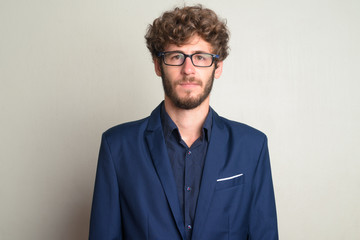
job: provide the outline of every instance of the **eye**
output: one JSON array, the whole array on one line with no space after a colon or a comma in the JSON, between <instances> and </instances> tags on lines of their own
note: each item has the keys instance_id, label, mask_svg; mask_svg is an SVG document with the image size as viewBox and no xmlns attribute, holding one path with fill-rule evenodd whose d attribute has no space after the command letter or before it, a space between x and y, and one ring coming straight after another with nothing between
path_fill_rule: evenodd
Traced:
<instances>
[{"instance_id":1,"label":"eye","mask_svg":"<svg viewBox=\"0 0 360 240\"><path fill-rule=\"evenodd\" d=\"M196 61L203 61L207 60L207 56L203 54L197 54L195 55L194 56Z\"/></svg>"},{"instance_id":2,"label":"eye","mask_svg":"<svg viewBox=\"0 0 360 240\"><path fill-rule=\"evenodd\" d=\"M178 61L183 59L184 57L182 53L179 53L176 52L172 53L168 53L166 54L166 58L170 61Z\"/></svg>"},{"instance_id":3,"label":"eye","mask_svg":"<svg viewBox=\"0 0 360 240\"><path fill-rule=\"evenodd\" d=\"M174 54L172 55L171 56L172 61L173 60L177 60L182 59L182 54Z\"/></svg>"},{"instance_id":4,"label":"eye","mask_svg":"<svg viewBox=\"0 0 360 240\"><path fill-rule=\"evenodd\" d=\"M204 59L203 56L199 55L195 55L197 61L198 60L203 60Z\"/></svg>"}]
</instances>

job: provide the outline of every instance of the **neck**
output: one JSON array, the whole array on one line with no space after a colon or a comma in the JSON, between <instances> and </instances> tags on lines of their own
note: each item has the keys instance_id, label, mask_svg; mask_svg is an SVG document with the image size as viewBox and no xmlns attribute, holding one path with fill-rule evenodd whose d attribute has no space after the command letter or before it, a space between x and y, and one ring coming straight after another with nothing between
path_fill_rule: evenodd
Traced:
<instances>
[{"instance_id":1,"label":"neck","mask_svg":"<svg viewBox=\"0 0 360 240\"><path fill-rule=\"evenodd\" d=\"M189 148L201 135L202 128L209 111L209 97L202 102L198 107L189 110L185 109L181 109L175 106L170 99L165 96L165 109L168 114L177 126L182 138Z\"/></svg>"}]
</instances>

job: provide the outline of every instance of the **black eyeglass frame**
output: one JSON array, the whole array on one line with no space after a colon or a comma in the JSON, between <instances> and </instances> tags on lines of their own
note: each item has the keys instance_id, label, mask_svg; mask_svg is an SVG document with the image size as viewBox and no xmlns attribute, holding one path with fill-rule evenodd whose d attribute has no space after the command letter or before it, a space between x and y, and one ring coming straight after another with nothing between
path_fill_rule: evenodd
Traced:
<instances>
[{"instance_id":1,"label":"black eyeglass frame","mask_svg":"<svg viewBox=\"0 0 360 240\"><path fill-rule=\"evenodd\" d=\"M219 55L208 53L203 53L199 52L195 53L189 55L182 52L176 51L170 51L168 52L158 52L157 55L160 58L162 58L162 60L165 65L172 66L182 66L185 62L187 57L189 57L193 65L193 66L198 67L211 67L214 63L216 58L219 58ZM204 54L211 55L212 57L212 61L210 65L208 66L203 66L195 65L192 58L195 54L196 56L198 54ZM179 65L175 65L166 63L164 56L168 53L179 53L184 55L184 57L183 62Z\"/></svg>"}]
</instances>

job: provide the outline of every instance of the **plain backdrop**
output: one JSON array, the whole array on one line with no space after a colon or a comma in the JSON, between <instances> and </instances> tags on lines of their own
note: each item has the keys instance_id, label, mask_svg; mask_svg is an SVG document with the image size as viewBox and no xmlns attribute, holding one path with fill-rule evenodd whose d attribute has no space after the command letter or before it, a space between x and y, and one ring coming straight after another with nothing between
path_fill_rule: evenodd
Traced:
<instances>
[{"instance_id":1,"label":"plain backdrop","mask_svg":"<svg viewBox=\"0 0 360 240\"><path fill-rule=\"evenodd\" d=\"M164 11L179 5L191 5L198 2L157 0L148 1L94 0L0 0L0 240L72 240L87 239L94 180L101 134L111 126L148 116L163 98L161 80L155 75L150 55L145 45L144 35L149 24ZM231 53L224 63L223 77L215 81L210 104L220 115L253 126L268 135L277 207L280 238L284 240L360 240L360 125L360 13L360 0L222 0L209 0L201 2L227 20L231 35Z\"/></svg>"}]
</instances>

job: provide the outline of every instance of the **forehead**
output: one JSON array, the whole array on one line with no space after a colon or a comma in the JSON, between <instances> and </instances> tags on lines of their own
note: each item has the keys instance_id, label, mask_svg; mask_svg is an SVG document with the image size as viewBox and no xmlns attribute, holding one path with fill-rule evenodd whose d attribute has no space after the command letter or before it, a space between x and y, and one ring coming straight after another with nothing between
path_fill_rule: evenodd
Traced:
<instances>
[{"instance_id":1,"label":"forehead","mask_svg":"<svg viewBox=\"0 0 360 240\"><path fill-rule=\"evenodd\" d=\"M181 51L185 53L203 52L212 53L212 49L211 44L204 40L204 39L197 35L196 35L192 37L182 45L170 44L169 44L165 47L165 51Z\"/></svg>"}]
</instances>

